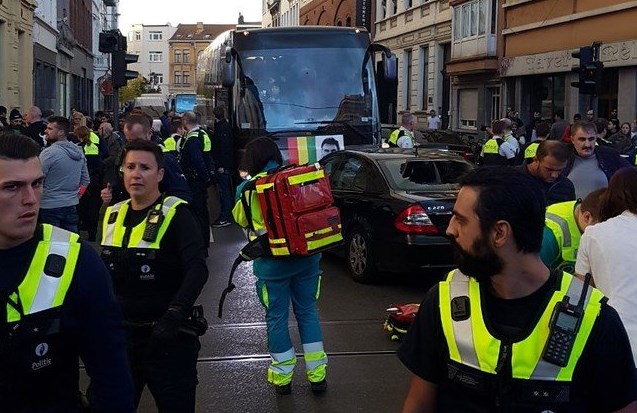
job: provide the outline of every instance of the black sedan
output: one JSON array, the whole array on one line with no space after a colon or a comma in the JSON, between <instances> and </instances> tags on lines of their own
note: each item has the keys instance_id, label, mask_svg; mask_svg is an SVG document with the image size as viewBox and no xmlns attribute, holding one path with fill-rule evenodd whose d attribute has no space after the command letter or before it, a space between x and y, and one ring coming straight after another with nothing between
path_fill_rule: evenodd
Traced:
<instances>
[{"instance_id":1,"label":"black sedan","mask_svg":"<svg viewBox=\"0 0 637 413\"><path fill-rule=\"evenodd\" d=\"M405 149L392 148L366 151L341 151L328 155L320 161L329 175L336 206L340 207L345 243L345 256L350 271L355 281L370 282L375 280L380 272L408 272L426 269L450 269L453 264L452 252L445 232L451 217L458 190L457 183L459 178L473 168L472 164L457 156L439 150Z\"/></svg>"}]
</instances>

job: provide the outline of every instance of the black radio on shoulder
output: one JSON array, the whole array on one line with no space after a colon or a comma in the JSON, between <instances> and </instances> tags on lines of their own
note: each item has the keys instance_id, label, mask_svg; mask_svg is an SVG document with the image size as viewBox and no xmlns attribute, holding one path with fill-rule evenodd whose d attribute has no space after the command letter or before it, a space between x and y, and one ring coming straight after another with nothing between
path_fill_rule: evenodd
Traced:
<instances>
[{"instance_id":1,"label":"black radio on shoulder","mask_svg":"<svg viewBox=\"0 0 637 413\"><path fill-rule=\"evenodd\" d=\"M147 242L153 242L156 240L160 228L164 218L163 214L161 210L152 209L148 213L146 220L146 226L143 235L142 239Z\"/></svg>"},{"instance_id":2,"label":"black radio on shoulder","mask_svg":"<svg viewBox=\"0 0 637 413\"><path fill-rule=\"evenodd\" d=\"M565 296L563 300L557 303L551 317L549 328L549 336L543 352L542 358L546 361L561 367L566 367L573 349L575 340L580 327L584 311L584 306L591 277L590 272L586 276L579 301L576 306L569 303L569 297Z\"/></svg>"}]
</instances>

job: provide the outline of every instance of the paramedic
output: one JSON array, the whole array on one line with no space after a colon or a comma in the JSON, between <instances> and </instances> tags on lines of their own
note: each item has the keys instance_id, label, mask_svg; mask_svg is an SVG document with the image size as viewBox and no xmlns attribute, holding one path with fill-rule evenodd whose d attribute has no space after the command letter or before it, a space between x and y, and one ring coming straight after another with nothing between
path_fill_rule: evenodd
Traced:
<instances>
[{"instance_id":1,"label":"paramedic","mask_svg":"<svg viewBox=\"0 0 637 413\"><path fill-rule=\"evenodd\" d=\"M200 344L197 333L190 328L189 320L193 305L208 277L208 272L203 254L198 226L185 202L179 198L162 194L159 189L160 182L164 176L162 148L148 141L134 140L125 147L122 168L125 189L130 195L130 200L123 201L108 208L104 219L102 241L102 257L113 277L116 296L120 302L128 332L131 368L136 388L137 404L146 383L154 397L159 412L194 412L197 377L196 365Z\"/></svg>"},{"instance_id":2,"label":"paramedic","mask_svg":"<svg viewBox=\"0 0 637 413\"><path fill-rule=\"evenodd\" d=\"M305 257L282 258L262 257L254 260L253 270L257 279L256 286L258 296L266 311L266 317L269 352L272 360L267 372L267 381L274 385L277 393L283 395L290 394L293 372L296 362L295 351L290 338L288 324L288 310L291 301L298 325L302 343L307 377L313 392L318 393L325 392L327 385L326 379L327 356L324 351L318 312L316 304L320 289L321 272L319 268L321 253ZM258 138L247 145L240 169L245 170L255 179L266 174L270 170L282 165L282 156L276 144L268 138ZM244 196L251 213L253 226L257 233L264 233L265 227L256 191L242 191L246 180L237 190L237 202L233 210L233 215L237 223L246 229L250 226L240 198ZM258 235L248 230L251 239Z\"/></svg>"}]
</instances>

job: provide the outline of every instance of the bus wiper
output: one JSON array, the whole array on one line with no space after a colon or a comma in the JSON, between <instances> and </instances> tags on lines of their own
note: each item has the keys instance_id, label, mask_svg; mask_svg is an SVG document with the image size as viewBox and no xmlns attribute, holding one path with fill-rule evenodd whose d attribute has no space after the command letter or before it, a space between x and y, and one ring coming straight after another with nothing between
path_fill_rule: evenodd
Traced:
<instances>
[{"instance_id":1,"label":"bus wiper","mask_svg":"<svg viewBox=\"0 0 637 413\"><path fill-rule=\"evenodd\" d=\"M298 129L287 129L285 130L280 130L269 132L265 135L262 137L269 138L270 138L274 140L279 140L279 137L276 136L281 134L296 133L304 135L302 136L307 136L307 131Z\"/></svg>"},{"instance_id":2,"label":"bus wiper","mask_svg":"<svg viewBox=\"0 0 637 413\"><path fill-rule=\"evenodd\" d=\"M357 128L355 126L348 122L340 120L326 120L324 121L317 121L299 122L295 122L295 124L301 124L299 125L308 124L325 124L327 125L332 124L336 124L343 125L347 127L359 136L365 140L369 137L367 136Z\"/></svg>"}]
</instances>

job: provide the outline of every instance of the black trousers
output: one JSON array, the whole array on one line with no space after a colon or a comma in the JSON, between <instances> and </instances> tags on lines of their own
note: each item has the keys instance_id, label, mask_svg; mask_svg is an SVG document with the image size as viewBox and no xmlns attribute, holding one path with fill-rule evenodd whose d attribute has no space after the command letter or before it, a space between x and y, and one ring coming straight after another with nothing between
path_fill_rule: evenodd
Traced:
<instances>
[{"instance_id":1,"label":"black trousers","mask_svg":"<svg viewBox=\"0 0 637 413\"><path fill-rule=\"evenodd\" d=\"M202 237L205 256L208 256L207 252L210 244L210 221L208 209L208 198L207 185L196 181L190 182L189 183L192 193L192 200L189 204L193 214L199 223Z\"/></svg>"},{"instance_id":2,"label":"black trousers","mask_svg":"<svg viewBox=\"0 0 637 413\"><path fill-rule=\"evenodd\" d=\"M196 365L200 346L199 337L181 332L175 340L156 342L150 339L151 329L143 328L131 328L129 332L129 338L128 342L131 371L136 390L136 406L138 405L143 389L147 385L156 403L159 413L195 413L195 405L196 387L198 383Z\"/></svg>"}]
</instances>

